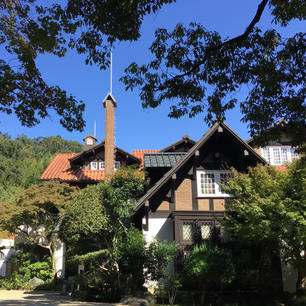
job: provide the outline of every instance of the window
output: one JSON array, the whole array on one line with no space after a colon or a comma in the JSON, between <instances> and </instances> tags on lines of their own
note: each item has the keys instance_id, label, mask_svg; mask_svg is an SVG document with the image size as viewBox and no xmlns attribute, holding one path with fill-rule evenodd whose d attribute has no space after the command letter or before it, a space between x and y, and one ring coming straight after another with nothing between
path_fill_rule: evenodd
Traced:
<instances>
[{"instance_id":1,"label":"window","mask_svg":"<svg viewBox=\"0 0 306 306\"><path fill-rule=\"evenodd\" d=\"M203 224L203 226L202 224L200 228L201 230L201 238L204 240L206 240L210 238L211 232L211 226L207 224Z\"/></svg>"},{"instance_id":2,"label":"window","mask_svg":"<svg viewBox=\"0 0 306 306\"><path fill-rule=\"evenodd\" d=\"M272 165L282 165L286 163L290 162L294 159L299 157L295 149L289 146L270 146L268 147L262 148L262 155L266 160L266 161Z\"/></svg>"},{"instance_id":3,"label":"window","mask_svg":"<svg viewBox=\"0 0 306 306\"><path fill-rule=\"evenodd\" d=\"M211 234L213 226L212 222L206 221L188 221L182 223L182 229L181 227L182 233L182 240L186 242L190 241L201 240L208 240L211 238Z\"/></svg>"},{"instance_id":4,"label":"window","mask_svg":"<svg viewBox=\"0 0 306 306\"><path fill-rule=\"evenodd\" d=\"M185 223L184 221L182 228L182 234L183 240L192 240L192 223Z\"/></svg>"},{"instance_id":5,"label":"window","mask_svg":"<svg viewBox=\"0 0 306 306\"><path fill-rule=\"evenodd\" d=\"M227 181L230 176L231 178L231 171L215 170L205 170L201 171L197 171L198 196L220 197L226 197L230 196L230 195L226 193L222 187L222 184L226 184Z\"/></svg>"},{"instance_id":6,"label":"window","mask_svg":"<svg viewBox=\"0 0 306 306\"><path fill-rule=\"evenodd\" d=\"M91 138L87 138L86 143L88 145L93 145L93 139Z\"/></svg>"},{"instance_id":7,"label":"window","mask_svg":"<svg viewBox=\"0 0 306 306\"><path fill-rule=\"evenodd\" d=\"M115 161L114 164L114 170L119 170L120 168L120 162L119 161Z\"/></svg>"},{"instance_id":8,"label":"window","mask_svg":"<svg viewBox=\"0 0 306 306\"><path fill-rule=\"evenodd\" d=\"M91 162L91 164L90 169L93 170L98 170L98 162Z\"/></svg>"},{"instance_id":9,"label":"window","mask_svg":"<svg viewBox=\"0 0 306 306\"><path fill-rule=\"evenodd\" d=\"M273 156L274 164L276 165L280 165L281 163L280 152L280 148L273 148Z\"/></svg>"},{"instance_id":10,"label":"window","mask_svg":"<svg viewBox=\"0 0 306 306\"><path fill-rule=\"evenodd\" d=\"M105 168L105 162L104 161L100 161L99 164L99 170L104 170Z\"/></svg>"},{"instance_id":11,"label":"window","mask_svg":"<svg viewBox=\"0 0 306 306\"><path fill-rule=\"evenodd\" d=\"M270 152L269 148L265 147L267 148L263 148L262 150L262 154L263 156L266 160L267 161L269 162L267 163L271 163Z\"/></svg>"}]
</instances>

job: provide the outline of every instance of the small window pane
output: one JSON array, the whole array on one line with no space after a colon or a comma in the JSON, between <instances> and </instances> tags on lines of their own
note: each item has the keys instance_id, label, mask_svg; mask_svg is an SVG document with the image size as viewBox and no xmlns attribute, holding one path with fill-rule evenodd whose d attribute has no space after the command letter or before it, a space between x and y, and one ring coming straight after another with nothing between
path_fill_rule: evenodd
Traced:
<instances>
[{"instance_id":1,"label":"small window pane","mask_svg":"<svg viewBox=\"0 0 306 306\"><path fill-rule=\"evenodd\" d=\"M204 194L215 194L215 178L213 173L209 173L211 174L201 174L201 193Z\"/></svg>"},{"instance_id":2,"label":"small window pane","mask_svg":"<svg viewBox=\"0 0 306 306\"><path fill-rule=\"evenodd\" d=\"M298 153L297 153L295 148L292 148L290 149L291 153L291 158L294 159L299 158L299 157Z\"/></svg>"},{"instance_id":3,"label":"small window pane","mask_svg":"<svg viewBox=\"0 0 306 306\"><path fill-rule=\"evenodd\" d=\"M120 168L120 161L115 161L114 164L114 168L115 170L119 170Z\"/></svg>"},{"instance_id":4,"label":"small window pane","mask_svg":"<svg viewBox=\"0 0 306 306\"><path fill-rule=\"evenodd\" d=\"M91 170L97 170L98 168L98 162L91 162Z\"/></svg>"},{"instance_id":5,"label":"small window pane","mask_svg":"<svg viewBox=\"0 0 306 306\"><path fill-rule=\"evenodd\" d=\"M183 224L182 230L183 232L183 240L192 240L192 225L190 224Z\"/></svg>"},{"instance_id":6,"label":"small window pane","mask_svg":"<svg viewBox=\"0 0 306 306\"><path fill-rule=\"evenodd\" d=\"M269 148L264 148L262 149L263 155L263 156L269 164L270 163L271 163L270 151Z\"/></svg>"},{"instance_id":7,"label":"small window pane","mask_svg":"<svg viewBox=\"0 0 306 306\"><path fill-rule=\"evenodd\" d=\"M222 187L222 185L226 185L228 180L232 175L233 174L228 173L220 173L220 193L225 194L226 194L225 190Z\"/></svg>"},{"instance_id":8,"label":"small window pane","mask_svg":"<svg viewBox=\"0 0 306 306\"><path fill-rule=\"evenodd\" d=\"M289 155L288 157L289 153L289 148L281 148L281 158L282 164L285 163L289 161Z\"/></svg>"},{"instance_id":9,"label":"small window pane","mask_svg":"<svg viewBox=\"0 0 306 306\"><path fill-rule=\"evenodd\" d=\"M273 148L273 152L274 164L281 164L280 148Z\"/></svg>"},{"instance_id":10,"label":"small window pane","mask_svg":"<svg viewBox=\"0 0 306 306\"><path fill-rule=\"evenodd\" d=\"M104 170L105 168L105 166L104 161L100 161L102 162L99 162L99 168L100 170Z\"/></svg>"},{"instance_id":11,"label":"small window pane","mask_svg":"<svg viewBox=\"0 0 306 306\"><path fill-rule=\"evenodd\" d=\"M208 239L210 238L211 230L210 225L201 225L201 236L203 240Z\"/></svg>"},{"instance_id":12,"label":"small window pane","mask_svg":"<svg viewBox=\"0 0 306 306\"><path fill-rule=\"evenodd\" d=\"M91 138L87 138L86 143L87 141L87 145L93 145L93 139Z\"/></svg>"}]
</instances>

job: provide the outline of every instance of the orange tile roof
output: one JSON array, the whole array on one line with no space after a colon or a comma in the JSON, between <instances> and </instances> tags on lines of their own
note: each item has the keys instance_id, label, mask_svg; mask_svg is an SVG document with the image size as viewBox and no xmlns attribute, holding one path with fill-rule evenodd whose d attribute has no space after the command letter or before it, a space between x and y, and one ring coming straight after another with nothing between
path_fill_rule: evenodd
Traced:
<instances>
[{"instance_id":1,"label":"orange tile roof","mask_svg":"<svg viewBox=\"0 0 306 306\"><path fill-rule=\"evenodd\" d=\"M133 155L141 160L141 166L145 165L144 164L144 154L147 153L155 153L160 151L158 150L133 150L132 155Z\"/></svg>"},{"instance_id":2,"label":"orange tile roof","mask_svg":"<svg viewBox=\"0 0 306 306\"><path fill-rule=\"evenodd\" d=\"M282 172L286 172L288 169L288 167L286 166L280 165L277 165L273 166L273 167Z\"/></svg>"},{"instance_id":3,"label":"orange tile roof","mask_svg":"<svg viewBox=\"0 0 306 306\"><path fill-rule=\"evenodd\" d=\"M60 153L55 155L54 159L52 161L43 173L40 178L42 180L57 180L69 182L78 181L100 181L104 180L104 170L85 170L71 169L69 159L77 155L76 153Z\"/></svg>"}]
</instances>

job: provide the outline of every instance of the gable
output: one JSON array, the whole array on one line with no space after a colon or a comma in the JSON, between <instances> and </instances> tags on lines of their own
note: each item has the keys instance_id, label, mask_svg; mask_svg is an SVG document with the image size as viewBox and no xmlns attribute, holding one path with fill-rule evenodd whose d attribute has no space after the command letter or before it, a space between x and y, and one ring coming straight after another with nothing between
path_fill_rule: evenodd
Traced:
<instances>
[{"instance_id":1,"label":"gable","mask_svg":"<svg viewBox=\"0 0 306 306\"><path fill-rule=\"evenodd\" d=\"M143 209L144 203L147 201L154 202L154 199L159 198L169 197L169 189L175 184L176 189L187 177L194 176L196 169L230 169L228 168L233 167L240 171L247 171L248 166L254 166L259 163L266 164L266 161L259 155L244 141L225 124L223 123L216 123L188 152L183 158L158 181L148 191L138 202L136 208L136 213ZM152 207L152 209L156 209L156 207Z\"/></svg>"},{"instance_id":2,"label":"gable","mask_svg":"<svg viewBox=\"0 0 306 306\"><path fill-rule=\"evenodd\" d=\"M194 140L190 139L191 138L187 135L185 135L178 141L160 150L160 152L188 152L196 143Z\"/></svg>"}]
</instances>

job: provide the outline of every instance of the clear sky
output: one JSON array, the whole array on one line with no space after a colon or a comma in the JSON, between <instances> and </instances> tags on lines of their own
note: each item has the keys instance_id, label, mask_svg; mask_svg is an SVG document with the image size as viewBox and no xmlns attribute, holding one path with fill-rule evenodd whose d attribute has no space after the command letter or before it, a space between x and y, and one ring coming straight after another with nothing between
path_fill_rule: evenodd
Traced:
<instances>
[{"instance_id":1,"label":"clear sky","mask_svg":"<svg viewBox=\"0 0 306 306\"><path fill-rule=\"evenodd\" d=\"M260 0L215 0L211 1L195 0L178 0L177 3L165 6L157 14L148 16L144 20L141 30L142 36L138 42L125 42L117 43L113 52L113 94L118 104L115 114L115 140L118 147L130 152L134 149L160 149L178 140L185 135L189 135L193 140L198 140L209 128L203 121L203 113L194 118L185 117L178 119L168 119L168 105L163 105L155 109L142 109L138 91L126 92L124 86L119 80L127 66L134 61L140 64L146 63L150 58L149 47L154 38L154 30L159 27L171 29L179 22L186 25L190 22L200 22L209 30L219 31L223 37L232 37L242 33L255 15ZM59 135L66 139L82 142L83 137L94 132L94 122L97 122L97 136L99 143L104 137L104 125L105 113L102 104L103 99L110 89L110 71L100 71L96 66L86 66L84 62L85 57L70 50L64 58L59 58L49 55L40 55L38 59L38 66L49 85L58 85L77 98L84 101L86 105L84 116L86 126L83 132L69 132L60 125L58 116L51 112L50 117L42 120L40 124L32 128L23 127L15 116L0 114L0 132L9 134L13 137L24 134L32 138L40 136L52 136ZM227 114L227 124L244 139L249 138L247 125L240 121L241 115L238 108ZM306 30L305 22L294 21L285 29L281 29L282 36L287 37L295 32ZM258 26L265 29L274 27L269 11L266 11ZM239 102L243 101L245 94L243 90L236 95Z\"/></svg>"}]
</instances>

